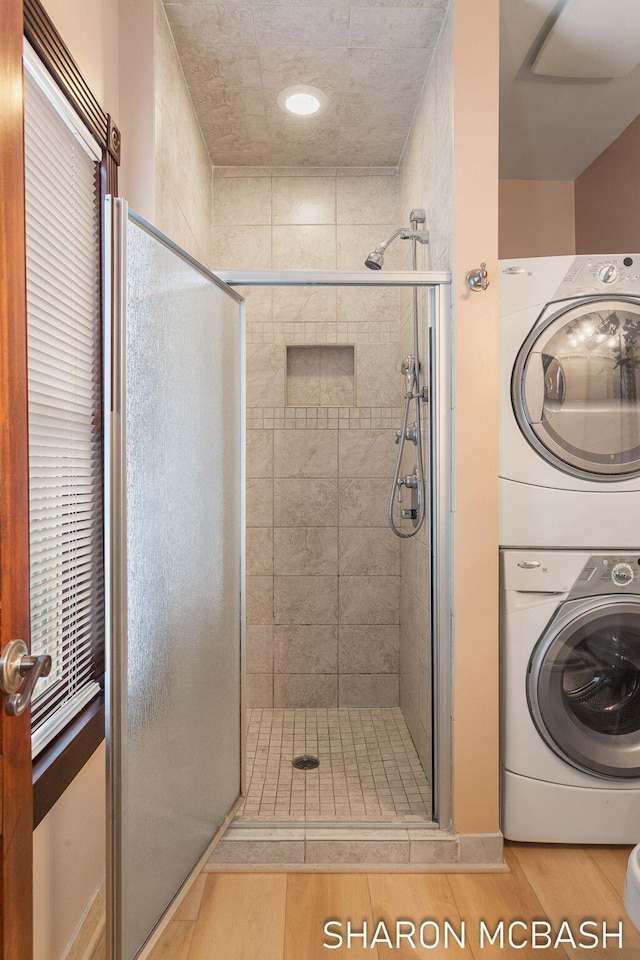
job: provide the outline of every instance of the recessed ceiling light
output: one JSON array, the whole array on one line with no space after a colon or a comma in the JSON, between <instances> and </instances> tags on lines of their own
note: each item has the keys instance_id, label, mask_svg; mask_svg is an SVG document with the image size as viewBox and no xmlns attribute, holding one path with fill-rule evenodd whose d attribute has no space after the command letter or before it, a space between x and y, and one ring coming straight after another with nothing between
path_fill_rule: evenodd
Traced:
<instances>
[{"instance_id":1,"label":"recessed ceiling light","mask_svg":"<svg viewBox=\"0 0 640 960\"><path fill-rule=\"evenodd\" d=\"M285 105L290 112L300 115L310 115L316 113L320 106L320 102L314 95L306 93L295 93L286 98Z\"/></svg>"},{"instance_id":2,"label":"recessed ceiling light","mask_svg":"<svg viewBox=\"0 0 640 960\"><path fill-rule=\"evenodd\" d=\"M328 104L328 97L320 89L307 85L296 85L283 89L277 98L278 106L285 112L300 116L309 116L323 112Z\"/></svg>"}]
</instances>

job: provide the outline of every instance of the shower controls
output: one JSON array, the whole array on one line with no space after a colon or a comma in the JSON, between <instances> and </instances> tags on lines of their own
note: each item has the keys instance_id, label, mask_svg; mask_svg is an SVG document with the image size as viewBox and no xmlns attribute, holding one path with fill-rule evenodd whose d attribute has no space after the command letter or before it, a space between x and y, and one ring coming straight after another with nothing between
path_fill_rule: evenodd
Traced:
<instances>
[{"instance_id":1,"label":"shower controls","mask_svg":"<svg viewBox=\"0 0 640 960\"><path fill-rule=\"evenodd\" d=\"M409 508L405 508L401 510L401 518L404 520L411 520L416 530L421 521L421 507L422 503L421 494L421 478L418 473L418 466L416 465L412 474L405 477L398 477L396 481L395 489L397 489L397 503L403 503L403 487L411 491L411 503ZM393 491L391 501L393 501Z\"/></svg>"},{"instance_id":2,"label":"shower controls","mask_svg":"<svg viewBox=\"0 0 640 960\"><path fill-rule=\"evenodd\" d=\"M417 444L418 440L417 435L417 425L414 423L412 426L407 428L404 435L405 439L406 440ZM395 434L396 437L395 442L396 445L399 444L402 438L403 434L403 430L398 430Z\"/></svg>"},{"instance_id":3,"label":"shower controls","mask_svg":"<svg viewBox=\"0 0 640 960\"><path fill-rule=\"evenodd\" d=\"M605 264L598 269L597 274L598 280L603 283L607 284L615 282L617 280L618 274L617 267L613 264Z\"/></svg>"},{"instance_id":4,"label":"shower controls","mask_svg":"<svg viewBox=\"0 0 640 960\"><path fill-rule=\"evenodd\" d=\"M416 488L418 483L417 477L414 472L414 474L398 480L398 485L401 486L403 485L410 489Z\"/></svg>"},{"instance_id":5,"label":"shower controls","mask_svg":"<svg viewBox=\"0 0 640 960\"><path fill-rule=\"evenodd\" d=\"M424 459L422 447L421 402L428 400L428 390L420 384L419 317L418 287L413 287L413 352L403 359L400 370L405 378L404 411L401 429L395 433L395 442L398 447L395 470L388 505L388 520L391 529L396 536L405 539L414 536L424 523L426 507L426 489L424 473ZM418 270L417 244L429 244L429 230L425 227L426 214L423 208L412 208L410 218L410 229L399 227L366 257L365 266L373 270L382 270L386 248L396 239L410 240L412 244L412 270ZM403 503L403 486L411 490L411 508L400 511L402 519L412 521L413 528L410 532L400 529L394 519L395 501ZM412 442L416 447L416 465L412 476L401 478L400 472L406 442ZM408 423L412 403L415 403L415 421L411 427Z\"/></svg>"},{"instance_id":6,"label":"shower controls","mask_svg":"<svg viewBox=\"0 0 640 960\"><path fill-rule=\"evenodd\" d=\"M417 491L418 485L417 468L414 468L414 473L403 478L398 478L396 482L397 490L397 499L398 503L403 503L403 497L402 488L403 486L410 490Z\"/></svg>"}]
</instances>

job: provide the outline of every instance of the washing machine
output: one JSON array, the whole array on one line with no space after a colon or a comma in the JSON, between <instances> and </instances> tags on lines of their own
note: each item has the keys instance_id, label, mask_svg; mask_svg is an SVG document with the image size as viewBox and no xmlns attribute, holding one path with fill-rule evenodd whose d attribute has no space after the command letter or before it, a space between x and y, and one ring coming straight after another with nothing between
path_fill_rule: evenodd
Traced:
<instances>
[{"instance_id":1,"label":"washing machine","mask_svg":"<svg viewBox=\"0 0 640 960\"><path fill-rule=\"evenodd\" d=\"M551 551L501 550L502 623L501 630L501 827L506 838L519 841L594 843L636 843L640 835L640 551Z\"/></svg>"},{"instance_id":2,"label":"washing machine","mask_svg":"<svg viewBox=\"0 0 640 960\"><path fill-rule=\"evenodd\" d=\"M557 257L501 261L499 265L500 305L500 450L501 544L506 547L530 547L640 549L640 254L627 256Z\"/></svg>"}]
</instances>

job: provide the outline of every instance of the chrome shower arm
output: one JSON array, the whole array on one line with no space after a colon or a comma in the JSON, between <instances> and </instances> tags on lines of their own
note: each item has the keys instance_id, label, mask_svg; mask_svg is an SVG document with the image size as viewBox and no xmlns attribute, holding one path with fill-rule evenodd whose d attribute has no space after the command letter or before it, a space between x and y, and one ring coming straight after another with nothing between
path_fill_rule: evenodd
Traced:
<instances>
[{"instance_id":1,"label":"chrome shower arm","mask_svg":"<svg viewBox=\"0 0 640 960\"><path fill-rule=\"evenodd\" d=\"M421 243L426 244L429 242L429 230L410 229L402 227L397 229L385 240L378 245L374 250L378 253L383 253L392 242L397 238L416 240Z\"/></svg>"},{"instance_id":2,"label":"chrome shower arm","mask_svg":"<svg viewBox=\"0 0 640 960\"><path fill-rule=\"evenodd\" d=\"M382 242L375 248L375 252L379 253L383 253L390 244L399 236L408 234L406 228L401 227L395 230L387 239Z\"/></svg>"}]
</instances>

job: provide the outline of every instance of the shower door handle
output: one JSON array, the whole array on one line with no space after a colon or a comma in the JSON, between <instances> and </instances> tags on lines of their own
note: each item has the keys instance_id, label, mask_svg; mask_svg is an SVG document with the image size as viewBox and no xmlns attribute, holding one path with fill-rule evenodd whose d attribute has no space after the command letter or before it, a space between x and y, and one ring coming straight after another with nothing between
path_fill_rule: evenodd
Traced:
<instances>
[{"instance_id":1,"label":"shower door handle","mask_svg":"<svg viewBox=\"0 0 640 960\"><path fill-rule=\"evenodd\" d=\"M50 655L30 656L26 644L20 638L9 642L2 652L0 660L0 691L8 697L5 707L8 716L20 716L29 705L37 680L47 676L51 673L52 661Z\"/></svg>"}]
</instances>

